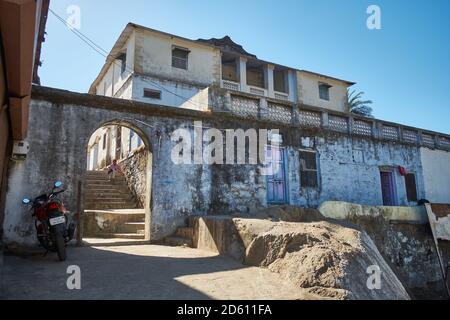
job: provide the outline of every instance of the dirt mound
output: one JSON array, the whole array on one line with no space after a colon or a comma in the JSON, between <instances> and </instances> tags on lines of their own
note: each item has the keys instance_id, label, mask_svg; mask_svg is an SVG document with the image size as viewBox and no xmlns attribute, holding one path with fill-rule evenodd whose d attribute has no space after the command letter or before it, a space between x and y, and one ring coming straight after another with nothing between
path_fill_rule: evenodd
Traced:
<instances>
[{"instance_id":1,"label":"dirt mound","mask_svg":"<svg viewBox=\"0 0 450 320\"><path fill-rule=\"evenodd\" d=\"M245 248L244 264L263 267L279 274L285 279L289 280L299 287L306 288L311 292L326 298L341 299L410 299L403 286L383 258L374 243L365 232L324 218L316 210L287 207L274 207L259 214L257 219L235 218L233 220ZM368 268L374 270L380 270L380 289L369 288L373 278L369 278L373 273L368 274Z\"/></svg>"}]
</instances>

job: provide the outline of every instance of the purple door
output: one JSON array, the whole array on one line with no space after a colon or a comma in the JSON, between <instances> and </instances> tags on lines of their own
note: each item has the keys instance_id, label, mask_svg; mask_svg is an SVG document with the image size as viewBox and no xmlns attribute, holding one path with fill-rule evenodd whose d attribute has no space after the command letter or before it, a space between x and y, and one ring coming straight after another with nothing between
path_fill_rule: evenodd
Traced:
<instances>
[{"instance_id":1,"label":"purple door","mask_svg":"<svg viewBox=\"0 0 450 320\"><path fill-rule=\"evenodd\" d=\"M287 202L286 192L285 169L285 158L284 149L282 148L271 146L267 146L266 153L266 157L269 162L269 172L272 174L267 176L267 199L269 203L276 203L281 204Z\"/></svg>"},{"instance_id":2,"label":"purple door","mask_svg":"<svg viewBox=\"0 0 450 320\"><path fill-rule=\"evenodd\" d=\"M393 173L391 172L385 172L381 171L380 174L381 180L381 184L383 201L383 205L388 206L394 206L396 205L395 196Z\"/></svg>"}]
</instances>

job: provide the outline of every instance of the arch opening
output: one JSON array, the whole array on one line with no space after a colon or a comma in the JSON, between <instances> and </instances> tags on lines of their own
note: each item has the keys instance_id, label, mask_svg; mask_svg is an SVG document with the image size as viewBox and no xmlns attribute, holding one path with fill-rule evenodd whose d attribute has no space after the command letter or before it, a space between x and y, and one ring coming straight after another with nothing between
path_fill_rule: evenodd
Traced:
<instances>
[{"instance_id":1,"label":"arch opening","mask_svg":"<svg viewBox=\"0 0 450 320\"><path fill-rule=\"evenodd\" d=\"M153 160L150 142L146 134L138 127L128 122L113 120L103 124L91 134L86 147L86 158L84 182L83 203L84 212L83 219L83 240L89 244L120 243L128 242L132 244L150 240L150 233L152 186L152 174Z\"/></svg>"}]
</instances>

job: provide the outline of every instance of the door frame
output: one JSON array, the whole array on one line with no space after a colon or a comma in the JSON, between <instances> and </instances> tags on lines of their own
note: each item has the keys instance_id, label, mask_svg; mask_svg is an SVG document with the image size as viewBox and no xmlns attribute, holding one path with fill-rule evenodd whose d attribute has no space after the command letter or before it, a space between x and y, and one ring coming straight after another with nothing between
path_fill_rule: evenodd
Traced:
<instances>
[{"instance_id":1,"label":"door frame","mask_svg":"<svg viewBox=\"0 0 450 320\"><path fill-rule=\"evenodd\" d=\"M287 176L288 168L288 159L287 154L288 156L287 148L282 146L276 146L277 149L278 147L281 151L282 149L283 159L283 166L284 188L284 197L283 201L269 201L269 190L268 185L269 179L269 175L266 175L266 201L268 205L279 205L288 204L290 203L290 199L288 189L289 191L288 178L287 180L288 174ZM275 146L271 145L267 145L266 144L265 149L270 146L272 148Z\"/></svg>"},{"instance_id":2,"label":"door frame","mask_svg":"<svg viewBox=\"0 0 450 320\"><path fill-rule=\"evenodd\" d=\"M391 206L398 206L399 202L398 200L397 187L395 173L395 168L389 167L381 167L380 169L379 167L380 177L380 183L382 200L383 206L389 206L384 204L383 189L383 185L381 177L382 172L383 173L388 173L390 176L390 180L391 194L393 199L393 203Z\"/></svg>"}]
</instances>

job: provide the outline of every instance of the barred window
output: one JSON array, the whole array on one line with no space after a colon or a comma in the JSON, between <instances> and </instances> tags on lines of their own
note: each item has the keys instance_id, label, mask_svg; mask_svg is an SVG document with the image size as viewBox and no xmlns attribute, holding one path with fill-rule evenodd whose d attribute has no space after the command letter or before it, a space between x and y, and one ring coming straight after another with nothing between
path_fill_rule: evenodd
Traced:
<instances>
[{"instance_id":1,"label":"barred window","mask_svg":"<svg viewBox=\"0 0 450 320\"><path fill-rule=\"evenodd\" d=\"M176 47L175 46L172 50L172 66L176 68L188 70L188 58L189 50L184 48Z\"/></svg>"},{"instance_id":2,"label":"barred window","mask_svg":"<svg viewBox=\"0 0 450 320\"><path fill-rule=\"evenodd\" d=\"M300 169L301 183L301 187L306 188L318 188L318 179L317 160L317 156L316 152L312 151L300 151Z\"/></svg>"},{"instance_id":3,"label":"barred window","mask_svg":"<svg viewBox=\"0 0 450 320\"><path fill-rule=\"evenodd\" d=\"M144 97L148 98L161 100L161 91L157 90L150 89L146 88L144 88Z\"/></svg>"},{"instance_id":4,"label":"barred window","mask_svg":"<svg viewBox=\"0 0 450 320\"><path fill-rule=\"evenodd\" d=\"M331 87L330 85L323 83L319 83L319 95L320 99L330 101L329 90Z\"/></svg>"},{"instance_id":5,"label":"barred window","mask_svg":"<svg viewBox=\"0 0 450 320\"><path fill-rule=\"evenodd\" d=\"M409 201L413 202L418 200L417 193L416 181L415 174L413 173L407 173L405 177L405 181L407 196L408 201Z\"/></svg>"},{"instance_id":6,"label":"barred window","mask_svg":"<svg viewBox=\"0 0 450 320\"><path fill-rule=\"evenodd\" d=\"M118 56L118 60L122 61L121 62L121 74L123 74L125 72L127 67L126 62L126 53L123 53Z\"/></svg>"}]
</instances>

